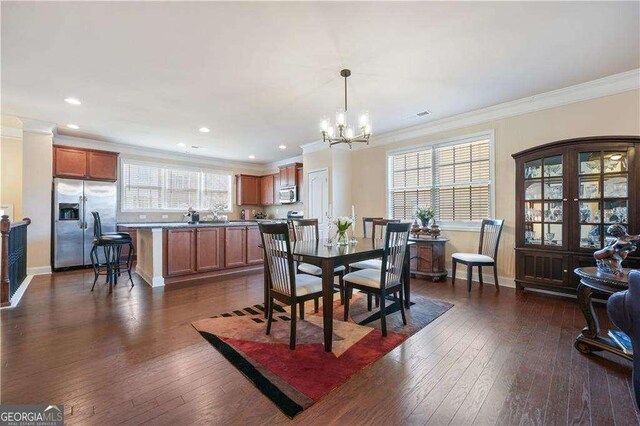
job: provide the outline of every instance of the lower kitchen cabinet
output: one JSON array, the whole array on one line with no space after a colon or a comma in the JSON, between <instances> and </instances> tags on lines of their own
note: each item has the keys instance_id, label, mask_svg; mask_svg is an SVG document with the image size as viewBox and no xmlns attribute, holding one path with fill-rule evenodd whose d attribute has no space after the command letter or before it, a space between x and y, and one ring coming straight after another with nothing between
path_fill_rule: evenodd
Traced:
<instances>
[{"instance_id":1,"label":"lower kitchen cabinet","mask_svg":"<svg viewBox=\"0 0 640 426\"><path fill-rule=\"evenodd\" d=\"M247 254L246 261L247 265L259 264L263 263L263 249L259 246L261 243L261 236L260 231L258 227L248 227L246 237L247 242L246 247Z\"/></svg>"},{"instance_id":2,"label":"lower kitchen cabinet","mask_svg":"<svg viewBox=\"0 0 640 426\"><path fill-rule=\"evenodd\" d=\"M224 268L224 254L225 228L198 228L196 231L196 268L197 272L204 272L217 270Z\"/></svg>"},{"instance_id":3,"label":"lower kitchen cabinet","mask_svg":"<svg viewBox=\"0 0 640 426\"><path fill-rule=\"evenodd\" d=\"M192 228L184 228L182 229L164 229L164 236L166 252L164 267L165 268L164 275L168 277L196 273L196 229Z\"/></svg>"},{"instance_id":4,"label":"lower kitchen cabinet","mask_svg":"<svg viewBox=\"0 0 640 426\"><path fill-rule=\"evenodd\" d=\"M243 266L247 264L246 259L247 258L246 245L247 228L243 227L231 227L226 228L225 243L225 267L227 268Z\"/></svg>"}]
</instances>

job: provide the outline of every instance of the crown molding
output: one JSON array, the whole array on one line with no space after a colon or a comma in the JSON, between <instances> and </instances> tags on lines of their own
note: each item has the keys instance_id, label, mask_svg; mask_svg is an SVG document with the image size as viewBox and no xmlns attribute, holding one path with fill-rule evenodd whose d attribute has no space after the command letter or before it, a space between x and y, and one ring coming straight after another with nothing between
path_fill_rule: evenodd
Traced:
<instances>
[{"instance_id":1,"label":"crown molding","mask_svg":"<svg viewBox=\"0 0 640 426\"><path fill-rule=\"evenodd\" d=\"M353 149L356 150L385 145L397 142L485 123L510 117L557 107L583 101L612 95L640 88L640 68L556 90L464 113L444 118L431 122L384 133L376 136L372 136L369 145L355 145ZM321 150L328 147L320 141L315 141L301 146L305 154Z\"/></svg>"},{"instance_id":2,"label":"crown molding","mask_svg":"<svg viewBox=\"0 0 640 426\"><path fill-rule=\"evenodd\" d=\"M48 135L53 135L56 124L48 122L29 118L21 117L17 117L22 121L23 125L23 132Z\"/></svg>"},{"instance_id":3,"label":"crown molding","mask_svg":"<svg viewBox=\"0 0 640 426\"><path fill-rule=\"evenodd\" d=\"M18 128L4 126L0 126L0 134L3 138L22 139L23 135L23 130Z\"/></svg>"},{"instance_id":4,"label":"crown molding","mask_svg":"<svg viewBox=\"0 0 640 426\"><path fill-rule=\"evenodd\" d=\"M280 166L287 165L292 163L301 162L304 160L302 154L297 156L291 157L286 159L280 160L266 164L264 167L264 171L267 175L268 173L277 171Z\"/></svg>"},{"instance_id":5,"label":"crown molding","mask_svg":"<svg viewBox=\"0 0 640 426\"><path fill-rule=\"evenodd\" d=\"M228 160L215 159L207 156L192 155L145 147L141 147L115 142L107 142L99 140L66 135L60 134L56 132L54 136L54 144L96 149L110 151L115 151L122 154L155 158L166 160L182 161L202 165L211 166L227 170L235 170L240 169L253 171L259 174L263 173L266 165Z\"/></svg>"}]
</instances>

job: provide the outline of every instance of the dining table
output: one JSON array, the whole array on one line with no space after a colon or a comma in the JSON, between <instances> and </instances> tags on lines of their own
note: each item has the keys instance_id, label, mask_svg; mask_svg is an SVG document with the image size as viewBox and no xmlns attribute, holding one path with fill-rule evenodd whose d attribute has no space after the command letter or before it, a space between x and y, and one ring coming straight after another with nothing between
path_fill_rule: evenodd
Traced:
<instances>
[{"instance_id":1,"label":"dining table","mask_svg":"<svg viewBox=\"0 0 640 426\"><path fill-rule=\"evenodd\" d=\"M321 268L322 272L322 281L324 348L326 352L332 352L333 320L334 281L334 268L344 265L348 270L348 265L360 261L378 258L382 258L384 250L384 239L358 238L347 245L338 245L334 242L330 245L326 239L295 241L290 242L293 257L298 261L313 264ZM402 277L403 283L405 308L410 309L410 264L409 247L404 258ZM269 299L270 278L265 264L264 273L264 307L268 307ZM268 309L264 309L266 317ZM408 242L408 246L415 243Z\"/></svg>"}]
</instances>

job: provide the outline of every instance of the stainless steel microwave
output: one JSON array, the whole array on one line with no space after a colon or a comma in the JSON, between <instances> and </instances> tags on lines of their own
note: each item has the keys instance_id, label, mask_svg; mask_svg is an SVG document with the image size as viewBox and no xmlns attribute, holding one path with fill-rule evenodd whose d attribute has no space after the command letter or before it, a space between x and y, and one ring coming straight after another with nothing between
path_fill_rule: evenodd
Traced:
<instances>
[{"instance_id":1,"label":"stainless steel microwave","mask_svg":"<svg viewBox=\"0 0 640 426\"><path fill-rule=\"evenodd\" d=\"M288 187L282 187L279 192L279 202L282 204L289 204L297 202L297 186L290 186Z\"/></svg>"}]
</instances>

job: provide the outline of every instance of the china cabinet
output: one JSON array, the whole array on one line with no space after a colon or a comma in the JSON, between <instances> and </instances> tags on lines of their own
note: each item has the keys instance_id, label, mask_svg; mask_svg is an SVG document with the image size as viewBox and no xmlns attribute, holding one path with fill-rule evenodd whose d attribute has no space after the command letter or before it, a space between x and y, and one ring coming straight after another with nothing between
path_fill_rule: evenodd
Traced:
<instances>
[{"instance_id":1,"label":"china cabinet","mask_svg":"<svg viewBox=\"0 0 640 426\"><path fill-rule=\"evenodd\" d=\"M575 268L594 265L592 254L613 240L606 230L612 223L622 223L632 235L640 233L640 200L638 196L640 189L640 166L636 157L640 154L640 136L599 136L557 141L513 154L516 164L516 288L534 287L574 293L579 280L572 272ZM625 263L625 267L640 267L640 253L634 253Z\"/></svg>"}]
</instances>

